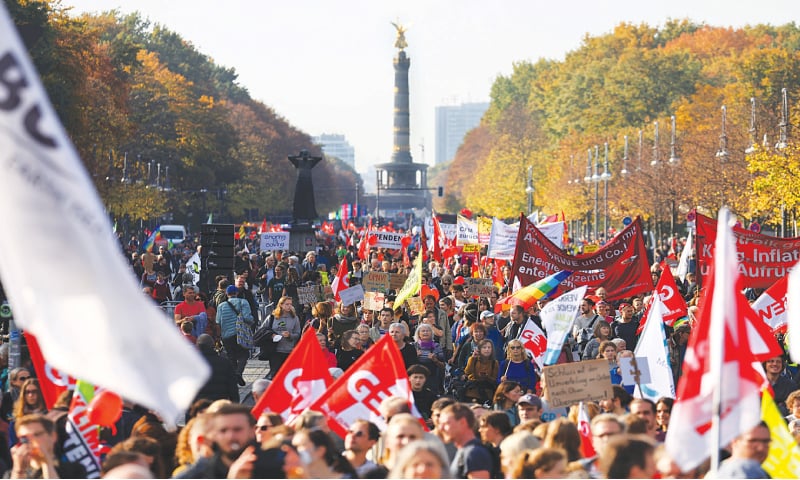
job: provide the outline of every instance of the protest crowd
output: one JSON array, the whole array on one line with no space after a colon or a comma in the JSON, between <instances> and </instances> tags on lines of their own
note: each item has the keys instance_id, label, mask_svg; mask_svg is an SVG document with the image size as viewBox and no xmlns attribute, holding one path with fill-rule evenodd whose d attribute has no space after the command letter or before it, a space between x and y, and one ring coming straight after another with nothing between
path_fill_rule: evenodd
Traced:
<instances>
[{"instance_id":1,"label":"protest crowd","mask_svg":"<svg viewBox=\"0 0 800 480\"><path fill-rule=\"evenodd\" d=\"M216 290L203 291L187 268L196 249L191 238L179 247L161 246L145 252L135 239L123 246L142 291L174 319L175 327L201 354L213 372L174 432L154 412L126 401L120 417L99 430L102 465L96 473L77 460L65 425L73 391L65 390L51 407L45 403L36 368L29 362L4 374L8 389L2 401L4 446L0 451L0 464L7 478L79 478L101 476L123 478L700 478L709 470L709 460L687 469L670 455L662 442L678 419L671 415L689 340L696 325L701 292L697 280L698 264L693 245L684 239L659 245L647 270L649 285L640 293L623 297L601 285L576 299L564 337L553 349L551 338L558 335L544 313L554 297L565 299L567 288L533 282L539 293L526 297L513 284L512 264L448 250L437 261L420 229L398 250L369 244L369 231L346 228L317 236L321 246L310 252L258 251L258 242L240 238L234 278L215 278ZM667 394L654 398L640 371L656 354L650 347L638 348L654 293L665 289L674 292L679 308L661 307L668 377ZM769 478L761 465L769 451L770 429L762 423L724 446L719 474L731 478ZM791 433L800 439L800 395L796 368L782 351L762 364L778 409ZM588 377L575 368L599 372L607 386L601 395L573 386L581 401L563 400L563 374L577 386ZM270 362L269 375L252 384L252 399L239 397L246 365L255 360ZM332 391L355 390L349 409ZM549 393L545 369L561 368L551 376ZM568 243L563 251L578 255L578 246ZM746 289L747 298L754 301L761 291ZM303 371L323 380L304 382ZM408 295L416 271L419 285ZM356 301L343 293L358 290ZM240 334L243 323L251 335Z\"/></svg>"}]
</instances>

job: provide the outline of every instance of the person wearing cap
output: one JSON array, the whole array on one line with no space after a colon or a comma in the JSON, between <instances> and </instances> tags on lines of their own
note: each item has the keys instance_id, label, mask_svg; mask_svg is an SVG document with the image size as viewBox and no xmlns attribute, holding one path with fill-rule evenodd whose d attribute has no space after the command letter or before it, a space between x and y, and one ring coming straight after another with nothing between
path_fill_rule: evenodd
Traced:
<instances>
[{"instance_id":1,"label":"person wearing cap","mask_svg":"<svg viewBox=\"0 0 800 480\"><path fill-rule=\"evenodd\" d=\"M216 322L221 328L221 334L222 342L235 371L241 380L249 356L249 349L238 344L236 328L237 319L240 314L245 323L252 325L254 322L249 303L245 299L237 297L238 293L238 288L233 285L229 285L226 289L227 300L218 305L216 317Z\"/></svg>"},{"instance_id":2,"label":"person wearing cap","mask_svg":"<svg viewBox=\"0 0 800 480\"><path fill-rule=\"evenodd\" d=\"M541 399L537 396L533 394L526 394L521 396L517 402L517 412L521 423L531 420L540 420L543 409L543 404Z\"/></svg>"},{"instance_id":3,"label":"person wearing cap","mask_svg":"<svg viewBox=\"0 0 800 480\"><path fill-rule=\"evenodd\" d=\"M675 385L677 385L678 380L682 375L682 367L688 344L689 339L691 332L691 328L688 323L684 323L675 328L674 332L668 339L669 356Z\"/></svg>"}]
</instances>

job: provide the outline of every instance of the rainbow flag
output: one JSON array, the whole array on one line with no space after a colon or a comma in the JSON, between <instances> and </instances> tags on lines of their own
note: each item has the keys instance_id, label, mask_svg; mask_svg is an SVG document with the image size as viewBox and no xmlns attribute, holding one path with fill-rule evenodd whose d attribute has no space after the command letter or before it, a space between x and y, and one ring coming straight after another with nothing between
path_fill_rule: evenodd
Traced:
<instances>
[{"instance_id":1,"label":"rainbow flag","mask_svg":"<svg viewBox=\"0 0 800 480\"><path fill-rule=\"evenodd\" d=\"M143 250L151 253L153 249L157 240L161 240L160 226L152 232L146 241L143 246Z\"/></svg>"},{"instance_id":2,"label":"rainbow flag","mask_svg":"<svg viewBox=\"0 0 800 480\"><path fill-rule=\"evenodd\" d=\"M498 312L504 309L508 309L514 305L522 305L526 310L540 299L547 298L555 292L559 284L574 272L565 270L556 273L525 287L522 288L513 294L499 301L494 309Z\"/></svg>"}]
</instances>

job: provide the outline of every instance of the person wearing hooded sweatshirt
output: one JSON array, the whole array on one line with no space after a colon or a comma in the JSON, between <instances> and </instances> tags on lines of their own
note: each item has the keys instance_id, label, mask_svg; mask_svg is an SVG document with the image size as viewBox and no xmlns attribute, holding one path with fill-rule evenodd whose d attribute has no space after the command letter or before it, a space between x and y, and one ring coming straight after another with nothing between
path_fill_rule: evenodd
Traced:
<instances>
[{"instance_id":1,"label":"person wearing hooded sweatshirt","mask_svg":"<svg viewBox=\"0 0 800 480\"><path fill-rule=\"evenodd\" d=\"M337 349L341 347L341 339L344 332L350 330L355 330L358 325L358 318L356 312L355 305L344 305L340 303L339 306L339 312L331 318L328 330L329 336L329 340L333 342Z\"/></svg>"}]
</instances>

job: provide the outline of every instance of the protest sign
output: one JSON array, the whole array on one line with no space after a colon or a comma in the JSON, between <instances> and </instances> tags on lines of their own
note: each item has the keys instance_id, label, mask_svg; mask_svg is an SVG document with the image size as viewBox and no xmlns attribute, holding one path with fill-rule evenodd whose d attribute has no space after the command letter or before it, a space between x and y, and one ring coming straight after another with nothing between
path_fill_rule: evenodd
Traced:
<instances>
[{"instance_id":1,"label":"protest sign","mask_svg":"<svg viewBox=\"0 0 800 480\"><path fill-rule=\"evenodd\" d=\"M358 301L364 299L364 291L361 285L357 283L357 285L338 291L341 301L343 305L351 305Z\"/></svg>"},{"instance_id":2,"label":"protest sign","mask_svg":"<svg viewBox=\"0 0 800 480\"><path fill-rule=\"evenodd\" d=\"M390 285L389 274L385 272L368 272L363 277L361 283L365 291L375 291L384 293L390 289Z\"/></svg>"},{"instance_id":3,"label":"protest sign","mask_svg":"<svg viewBox=\"0 0 800 480\"><path fill-rule=\"evenodd\" d=\"M260 250L262 251L289 250L289 244L290 232L269 232L260 234Z\"/></svg>"},{"instance_id":4,"label":"protest sign","mask_svg":"<svg viewBox=\"0 0 800 480\"><path fill-rule=\"evenodd\" d=\"M490 298L494 290L492 279L476 278L467 278L465 281L465 292L467 296L485 297Z\"/></svg>"},{"instance_id":5,"label":"protest sign","mask_svg":"<svg viewBox=\"0 0 800 480\"><path fill-rule=\"evenodd\" d=\"M582 401L596 401L613 397L608 360L602 359L585 361L553 365L544 367L543 372L546 386L545 397L550 408L561 407L566 407Z\"/></svg>"},{"instance_id":6,"label":"protest sign","mask_svg":"<svg viewBox=\"0 0 800 480\"><path fill-rule=\"evenodd\" d=\"M393 274L389 274L389 289L396 292L402 288L406 281L409 275L392 273Z\"/></svg>"},{"instance_id":7,"label":"protest sign","mask_svg":"<svg viewBox=\"0 0 800 480\"><path fill-rule=\"evenodd\" d=\"M372 234L376 239L375 247L379 248L398 249L402 249L402 242L403 238L408 236L408 235L400 233L378 231Z\"/></svg>"},{"instance_id":8,"label":"protest sign","mask_svg":"<svg viewBox=\"0 0 800 480\"><path fill-rule=\"evenodd\" d=\"M425 312L425 308L424 303L421 297L417 296L413 296L406 299L407 304L411 315L414 316L423 315Z\"/></svg>"},{"instance_id":9,"label":"protest sign","mask_svg":"<svg viewBox=\"0 0 800 480\"><path fill-rule=\"evenodd\" d=\"M297 288L298 292L298 297L300 305L311 305L321 300L322 296L319 286L313 285L309 286L302 286Z\"/></svg>"},{"instance_id":10,"label":"protest sign","mask_svg":"<svg viewBox=\"0 0 800 480\"><path fill-rule=\"evenodd\" d=\"M384 308L384 294L385 293L381 292L368 291L364 293L364 298L362 302L362 308L369 310L378 311Z\"/></svg>"}]
</instances>

